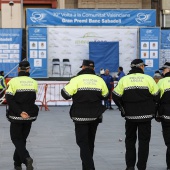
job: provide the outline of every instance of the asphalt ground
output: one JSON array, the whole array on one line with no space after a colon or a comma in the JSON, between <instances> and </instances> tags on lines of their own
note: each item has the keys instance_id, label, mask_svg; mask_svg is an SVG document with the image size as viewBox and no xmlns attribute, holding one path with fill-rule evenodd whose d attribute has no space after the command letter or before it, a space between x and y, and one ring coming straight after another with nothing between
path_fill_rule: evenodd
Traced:
<instances>
[{"instance_id":1,"label":"asphalt ground","mask_svg":"<svg viewBox=\"0 0 170 170\"><path fill-rule=\"evenodd\" d=\"M27 148L29 151L31 156L34 160L33 164L35 170L81 170L81 162L80 157L79 148L76 143L75 139L74 124L70 118L69 113L70 106L57 106L53 107L49 107L50 111L40 111L38 118L33 124L30 134L27 140ZM104 113L103 118L103 122L99 125L96 137L94 156L94 159L96 170L125 170L126 167L125 162L125 120L120 116L120 112L116 108L114 105L114 110L108 110ZM152 133L150 145L150 152L147 166L147 170L166 170L166 163L165 158L166 148L163 140L162 133L161 124L153 120L152 123ZM10 139L9 129L10 123L6 118L5 114L5 106L1 105L0 110L0 170L13 170L13 155L14 147ZM23 164L23 170L27 169Z\"/></svg>"}]
</instances>

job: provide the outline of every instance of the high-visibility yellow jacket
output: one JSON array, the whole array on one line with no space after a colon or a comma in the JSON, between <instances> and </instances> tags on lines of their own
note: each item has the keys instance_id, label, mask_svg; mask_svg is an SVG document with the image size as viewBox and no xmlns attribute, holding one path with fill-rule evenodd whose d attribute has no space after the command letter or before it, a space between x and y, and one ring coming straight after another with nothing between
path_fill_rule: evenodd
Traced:
<instances>
[{"instance_id":1,"label":"high-visibility yellow jacket","mask_svg":"<svg viewBox=\"0 0 170 170\"><path fill-rule=\"evenodd\" d=\"M157 85L153 79L153 78L148 75L143 74L143 72L140 68L139 72L136 72L137 68L134 73L128 75L123 77L118 83L118 85L114 88L113 93L113 99L118 106L122 106L124 110L125 114L125 118L132 121L146 121L150 120L155 116L156 110L156 104L159 100L159 90Z\"/></svg>"},{"instance_id":2,"label":"high-visibility yellow jacket","mask_svg":"<svg viewBox=\"0 0 170 170\"><path fill-rule=\"evenodd\" d=\"M158 112L160 117L161 117L163 121L170 121L170 72L169 72L167 73L166 73L164 78L159 80L158 84L159 90L160 88L160 92L161 98L159 104L159 108Z\"/></svg>"},{"instance_id":3,"label":"high-visibility yellow jacket","mask_svg":"<svg viewBox=\"0 0 170 170\"><path fill-rule=\"evenodd\" d=\"M0 76L0 90L3 89L7 88L6 87L6 85L5 80L3 76Z\"/></svg>"},{"instance_id":4,"label":"high-visibility yellow jacket","mask_svg":"<svg viewBox=\"0 0 170 170\"><path fill-rule=\"evenodd\" d=\"M86 122L93 121L100 117L102 113L106 110L105 106L102 105L102 99L106 98L108 95L108 89L104 81L101 77L97 76L93 70L89 69L85 69L85 70L80 71L77 76L71 79L71 80L61 91L62 96L66 99L68 99L72 98L73 102L72 106L70 110L70 115L74 122Z\"/></svg>"},{"instance_id":5,"label":"high-visibility yellow jacket","mask_svg":"<svg viewBox=\"0 0 170 170\"><path fill-rule=\"evenodd\" d=\"M39 109L37 105L35 105L36 96L37 88L37 82L33 79L27 76L25 76L21 74L22 76L17 77L13 78L8 82L7 86L6 95L5 95L8 106L9 104L9 109L7 113L7 118L12 122L17 122L32 121L36 120L38 113ZM30 117L27 119L23 119L20 115L24 110Z\"/></svg>"}]
</instances>

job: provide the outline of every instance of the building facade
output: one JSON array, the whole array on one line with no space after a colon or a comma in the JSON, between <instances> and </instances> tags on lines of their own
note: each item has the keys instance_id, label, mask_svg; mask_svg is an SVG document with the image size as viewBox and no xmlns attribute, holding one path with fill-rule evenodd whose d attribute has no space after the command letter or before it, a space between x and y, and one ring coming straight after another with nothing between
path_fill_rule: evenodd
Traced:
<instances>
[{"instance_id":1,"label":"building facade","mask_svg":"<svg viewBox=\"0 0 170 170\"><path fill-rule=\"evenodd\" d=\"M0 27L3 28L24 28L26 27L25 22L26 9L29 8L57 8L57 1L55 0L0 0L0 17L1 15L0 23Z\"/></svg>"}]
</instances>

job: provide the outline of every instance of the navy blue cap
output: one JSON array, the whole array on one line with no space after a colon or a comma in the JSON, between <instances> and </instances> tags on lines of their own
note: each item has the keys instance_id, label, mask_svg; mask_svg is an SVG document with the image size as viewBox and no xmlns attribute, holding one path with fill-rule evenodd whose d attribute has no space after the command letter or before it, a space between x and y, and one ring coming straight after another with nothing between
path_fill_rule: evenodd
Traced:
<instances>
[{"instance_id":1,"label":"navy blue cap","mask_svg":"<svg viewBox=\"0 0 170 170\"><path fill-rule=\"evenodd\" d=\"M30 63L27 61L22 61L19 63L19 67L23 70L24 69L29 69L30 67Z\"/></svg>"},{"instance_id":2,"label":"navy blue cap","mask_svg":"<svg viewBox=\"0 0 170 170\"><path fill-rule=\"evenodd\" d=\"M170 70L170 63L168 62L167 62L160 68L158 69L160 70L164 70L165 68L169 68Z\"/></svg>"},{"instance_id":3,"label":"navy blue cap","mask_svg":"<svg viewBox=\"0 0 170 170\"><path fill-rule=\"evenodd\" d=\"M94 62L91 60L83 60L82 66L80 66L81 69L83 65L84 66L94 67Z\"/></svg>"},{"instance_id":4,"label":"navy blue cap","mask_svg":"<svg viewBox=\"0 0 170 170\"><path fill-rule=\"evenodd\" d=\"M149 66L145 64L142 59L134 59L131 63L131 67L138 67L142 65L147 66Z\"/></svg>"}]
</instances>

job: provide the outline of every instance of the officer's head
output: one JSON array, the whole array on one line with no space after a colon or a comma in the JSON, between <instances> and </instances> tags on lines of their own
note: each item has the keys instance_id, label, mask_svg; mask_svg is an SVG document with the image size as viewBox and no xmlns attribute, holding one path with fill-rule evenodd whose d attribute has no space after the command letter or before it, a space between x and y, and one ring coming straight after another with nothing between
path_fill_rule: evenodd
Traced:
<instances>
[{"instance_id":1,"label":"officer's head","mask_svg":"<svg viewBox=\"0 0 170 170\"><path fill-rule=\"evenodd\" d=\"M143 71L145 67L145 66L149 66L145 64L142 59L134 59L131 63L130 67L133 68L137 67L142 69Z\"/></svg>"},{"instance_id":2,"label":"officer's head","mask_svg":"<svg viewBox=\"0 0 170 170\"><path fill-rule=\"evenodd\" d=\"M19 63L18 72L22 71L27 72L29 72L30 68L30 63L27 61L22 61Z\"/></svg>"},{"instance_id":3,"label":"officer's head","mask_svg":"<svg viewBox=\"0 0 170 170\"><path fill-rule=\"evenodd\" d=\"M94 67L94 61L90 60L83 60L82 66L80 68L84 69L89 68L94 70L95 65Z\"/></svg>"},{"instance_id":4,"label":"officer's head","mask_svg":"<svg viewBox=\"0 0 170 170\"><path fill-rule=\"evenodd\" d=\"M164 75L168 72L170 72L170 62L166 62L159 70L162 70L162 74Z\"/></svg>"}]
</instances>

